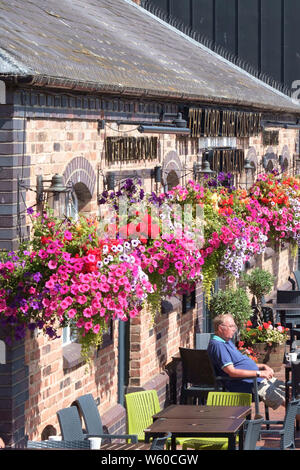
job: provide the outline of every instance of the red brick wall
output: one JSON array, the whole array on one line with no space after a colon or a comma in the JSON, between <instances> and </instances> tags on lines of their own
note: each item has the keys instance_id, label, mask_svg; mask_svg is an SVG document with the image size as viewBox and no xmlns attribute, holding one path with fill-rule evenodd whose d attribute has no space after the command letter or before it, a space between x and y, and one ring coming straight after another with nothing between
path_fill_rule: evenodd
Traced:
<instances>
[{"instance_id":1,"label":"red brick wall","mask_svg":"<svg viewBox=\"0 0 300 470\"><path fill-rule=\"evenodd\" d=\"M42 430L48 425L53 425L60 434L56 413L59 409L70 406L78 396L87 393L92 393L95 399L100 398L99 410L102 416L117 403L118 328L114 328L114 344L100 350L90 367L82 363L68 370L63 368L63 355L62 338L50 341L41 334L33 338L27 338L25 345L26 349L25 360L29 367L29 397L26 408L26 433L33 439L41 439Z\"/></svg>"},{"instance_id":2,"label":"red brick wall","mask_svg":"<svg viewBox=\"0 0 300 470\"><path fill-rule=\"evenodd\" d=\"M61 339L49 342L41 335L26 340L26 363L29 367L29 397L26 404L26 432L30 439L40 439L46 425L52 425L58 430L56 411L61 408L70 405L77 396L86 393L92 393L94 397L100 399L99 409L104 422L111 431L119 429L125 431L125 411L117 402L118 332L114 327L114 344L101 350L90 371L85 365L78 365L69 370L63 369L63 351ZM112 123L99 133L98 126L99 112L85 116L83 110L80 119L70 111L59 119L59 110L51 117L44 114L37 119L32 108L26 124L26 153L31 156L31 185L35 185L37 174L50 177L57 172L62 174L70 163L76 158L88 161L95 177L99 165L102 171L106 171L103 148L105 136L118 135L117 126ZM195 312L183 315L177 311L157 317L155 324L151 324L151 316L148 311L132 321L131 328L130 365L129 388L158 388L162 404L164 402L168 380L165 368L177 352L179 346L192 346L196 321L201 329L202 325ZM191 167L198 150L190 141L187 146L187 154L180 154L177 141L175 136L160 136L160 152L157 161L121 164L123 169L152 168L158 164L163 164L165 156L179 153L183 168L186 164ZM278 275L278 285L286 281L288 271L292 266L286 254L282 253ZM281 146L288 143L291 155L295 146L295 135L286 131L283 135ZM244 141L245 151L252 145L257 145L257 155L262 155L261 142ZM96 185L88 209L97 214ZM35 205L35 194L27 191L27 206ZM268 263L272 263L273 268L277 270L278 260L275 255ZM108 169L119 169L118 163ZM149 190L151 181L147 180L146 189ZM128 135L124 125L124 135ZM103 186L100 178L100 191Z\"/></svg>"}]
</instances>

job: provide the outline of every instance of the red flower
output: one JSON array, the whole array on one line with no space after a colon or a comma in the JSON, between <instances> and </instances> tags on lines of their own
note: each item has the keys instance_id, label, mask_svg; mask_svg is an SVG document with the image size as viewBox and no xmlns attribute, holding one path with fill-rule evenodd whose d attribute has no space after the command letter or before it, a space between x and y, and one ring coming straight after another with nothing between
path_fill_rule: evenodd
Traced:
<instances>
[{"instance_id":1,"label":"red flower","mask_svg":"<svg viewBox=\"0 0 300 470\"><path fill-rule=\"evenodd\" d=\"M41 236L41 242L44 246L45 245L51 242L51 239L44 236Z\"/></svg>"}]
</instances>

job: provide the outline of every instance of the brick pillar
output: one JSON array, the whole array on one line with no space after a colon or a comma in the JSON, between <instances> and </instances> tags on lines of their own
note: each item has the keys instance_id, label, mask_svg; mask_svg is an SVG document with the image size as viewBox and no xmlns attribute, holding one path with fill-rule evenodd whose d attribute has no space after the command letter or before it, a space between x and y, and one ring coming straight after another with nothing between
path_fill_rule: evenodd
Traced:
<instances>
[{"instance_id":1,"label":"brick pillar","mask_svg":"<svg viewBox=\"0 0 300 470\"><path fill-rule=\"evenodd\" d=\"M25 441L25 403L28 398L28 366L25 365L25 351L24 342L20 341L10 346L3 347L3 343L1 343L0 383L0 436L5 443L6 447L24 447ZM1 336L0 341L4 337Z\"/></svg>"},{"instance_id":2,"label":"brick pillar","mask_svg":"<svg viewBox=\"0 0 300 470\"><path fill-rule=\"evenodd\" d=\"M27 232L25 225L25 206L26 194L24 189L18 188L18 177L25 185L30 186L30 157L24 154L25 148L25 116L18 117L14 116L14 107L12 104L0 105L0 250L13 250L17 248L19 240L19 234L26 238ZM11 95L8 94L8 100Z\"/></svg>"},{"instance_id":3,"label":"brick pillar","mask_svg":"<svg viewBox=\"0 0 300 470\"><path fill-rule=\"evenodd\" d=\"M0 250L14 250L18 247L20 234L26 237L27 233L25 225L25 207L26 193L25 189L18 191L18 178L22 179L24 184L30 185L30 158L25 155L25 138L26 124L25 111L19 107L17 115L14 103L15 96L12 90L4 90L7 92L2 96L0 107ZM10 346L5 346L2 341L7 333L1 327L0 332L1 349L0 364L0 436L8 447L16 447L24 445L25 417L25 402L28 397L28 370L25 364L25 350L23 341L14 343Z\"/></svg>"},{"instance_id":4,"label":"brick pillar","mask_svg":"<svg viewBox=\"0 0 300 470\"><path fill-rule=\"evenodd\" d=\"M129 378L128 387L141 387L141 352L142 354L141 348L142 338L141 340L142 332L142 311L136 318L130 319L130 323L129 358Z\"/></svg>"}]
</instances>

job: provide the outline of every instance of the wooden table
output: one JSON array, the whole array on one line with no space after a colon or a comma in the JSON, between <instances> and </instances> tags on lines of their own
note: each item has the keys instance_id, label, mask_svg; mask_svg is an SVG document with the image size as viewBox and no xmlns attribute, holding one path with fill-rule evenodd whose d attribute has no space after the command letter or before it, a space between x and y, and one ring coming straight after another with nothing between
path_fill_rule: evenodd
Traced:
<instances>
[{"instance_id":1,"label":"wooden table","mask_svg":"<svg viewBox=\"0 0 300 470\"><path fill-rule=\"evenodd\" d=\"M171 405L166 408L153 416L153 421L160 418L171 419L203 419L235 419L249 417L251 416L251 407L247 406L210 406L202 405L204 406L192 405Z\"/></svg>"},{"instance_id":2,"label":"wooden table","mask_svg":"<svg viewBox=\"0 0 300 470\"><path fill-rule=\"evenodd\" d=\"M121 451L134 450L150 450L151 445L152 444L143 442L138 442L140 443L109 443L101 445L100 451L101 450L107 450L111 451L116 450Z\"/></svg>"},{"instance_id":3,"label":"wooden table","mask_svg":"<svg viewBox=\"0 0 300 470\"><path fill-rule=\"evenodd\" d=\"M220 437L228 439L228 450L236 450L236 437L239 433L239 449L243 449L243 425L245 421L245 418L214 418L159 418L155 420L151 426L144 430L145 434L145 442L149 442L151 437L156 437L166 432L172 432L171 443L171 450L176 450L176 438L181 437L185 437L189 438L196 437L204 437L208 438L213 437Z\"/></svg>"}]
</instances>

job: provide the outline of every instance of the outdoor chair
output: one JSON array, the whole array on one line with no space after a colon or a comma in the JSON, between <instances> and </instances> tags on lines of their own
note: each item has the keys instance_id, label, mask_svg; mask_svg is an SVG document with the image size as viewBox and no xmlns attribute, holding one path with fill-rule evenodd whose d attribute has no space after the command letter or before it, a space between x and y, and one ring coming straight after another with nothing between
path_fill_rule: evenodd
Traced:
<instances>
[{"instance_id":1,"label":"outdoor chair","mask_svg":"<svg viewBox=\"0 0 300 470\"><path fill-rule=\"evenodd\" d=\"M171 433L166 433L164 436L156 438L154 438L151 444L150 450L164 450L166 444L169 439L171 439Z\"/></svg>"},{"instance_id":2,"label":"outdoor chair","mask_svg":"<svg viewBox=\"0 0 300 470\"><path fill-rule=\"evenodd\" d=\"M289 394L291 391L291 398L292 400L296 400L300 398L300 360L295 361L297 362L292 362L291 365L291 379L286 382L287 392L287 398L289 401ZM299 423L300 422L296 421L296 429L299 430ZM300 408L298 411L299 411L300 414Z\"/></svg>"},{"instance_id":3,"label":"outdoor chair","mask_svg":"<svg viewBox=\"0 0 300 470\"><path fill-rule=\"evenodd\" d=\"M259 440L262 423L264 422L263 418L258 418L260 419L248 420L245 423L245 432L244 439L243 450L256 450L257 441ZM214 450L227 450L228 446L228 442L223 442L225 443L217 447L215 444ZM202 450L211 450L214 448L208 444L205 446L199 447ZM198 447L190 446L187 442L183 447L183 449L193 448L198 449Z\"/></svg>"},{"instance_id":4,"label":"outdoor chair","mask_svg":"<svg viewBox=\"0 0 300 470\"><path fill-rule=\"evenodd\" d=\"M297 289L300 289L300 271L298 270L296 271L293 272L293 273L295 280L295 284L297 285ZM295 288L294 290L296 290Z\"/></svg>"},{"instance_id":5,"label":"outdoor chair","mask_svg":"<svg viewBox=\"0 0 300 470\"><path fill-rule=\"evenodd\" d=\"M131 439L131 442L138 442L137 435L120 435L101 433L85 434L83 431L80 416L78 410L76 406L72 406L67 408L62 409L57 412L57 415L60 427L62 438L62 440L69 441L80 441L88 439L90 437L100 437L104 439Z\"/></svg>"},{"instance_id":6,"label":"outdoor chair","mask_svg":"<svg viewBox=\"0 0 300 470\"><path fill-rule=\"evenodd\" d=\"M287 303L298 304L299 302L299 310L289 310L280 313L280 320L283 325L290 328L296 325L300 325L300 290L277 290L277 298L276 300L278 304L282 303L283 304L289 304Z\"/></svg>"},{"instance_id":7,"label":"outdoor chair","mask_svg":"<svg viewBox=\"0 0 300 470\"><path fill-rule=\"evenodd\" d=\"M235 378L220 376L216 376L215 371L207 350L199 350L183 348L179 348L182 359L182 382L180 402L182 404L186 404L189 397L192 397L196 402L196 399L200 399L200 403L205 404L209 392L214 391L226 391L226 382L240 380ZM252 398L255 403L255 418L261 417L259 409L259 403L260 399L258 395L257 377L253 377L253 391ZM269 418L269 409L265 404L265 416L267 421Z\"/></svg>"},{"instance_id":8,"label":"outdoor chair","mask_svg":"<svg viewBox=\"0 0 300 470\"><path fill-rule=\"evenodd\" d=\"M194 402L198 400L201 404L205 403L209 391L222 390L222 382L218 381L215 374L213 365L206 349L191 349L179 347L182 364L182 381L180 401L181 404L187 404L189 398L192 398Z\"/></svg>"},{"instance_id":9,"label":"outdoor chair","mask_svg":"<svg viewBox=\"0 0 300 470\"><path fill-rule=\"evenodd\" d=\"M57 441L48 440L42 441L34 441L28 440L27 443L26 447L30 449L85 449L90 449L90 441L88 440L82 440L74 441L76 440L68 441L63 441L65 440Z\"/></svg>"},{"instance_id":10,"label":"outdoor chair","mask_svg":"<svg viewBox=\"0 0 300 470\"><path fill-rule=\"evenodd\" d=\"M251 406L252 400L252 394L245 393L229 392L221 392L218 391L214 392L209 392L206 405L209 406ZM204 438L190 439L186 440L182 445L182 449L185 450L191 448L198 450L223 450L227 449L228 445L228 439L216 437L216 438ZM263 422L263 417L259 420Z\"/></svg>"},{"instance_id":11,"label":"outdoor chair","mask_svg":"<svg viewBox=\"0 0 300 470\"><path fill-rule=\"evenodd\" d=\"M300 354L300 340L294 340L291 345L291 352L296 352Z\"/></svg>"},{"instance_id":12,"label":"outdoor chair","mask_svg":"<svg viewBox=\"0 0 300 470\"><path fill-rule=\"evenodd\" d=\"M87 394L79 397L74 401L72 405L75 405L79 411L79 415L81 415L84 423L85 428L85 432L90 435L95 435L107 438L122 439L132 439L136 437L131 435L121 434L105 434L103 428L101 417L97 406L92 394Z\"/></svg>"},{"instance_id":13,"label":"outdoor chair","mask_svg":"<svg viewBox=\"0 0 300 470\"><path fill-rule=\"evenodd\" d=\"M145 437L144 430L153 423L153 416L161 411L157 391L155 390L148 390L146 391L142 391L125 394L125 398L127 413L127 422L128 432L136 434L139 441L144 441ZM176 438L176 444L181 445L188 438ZM170 448L170 439L167 437L167 448Z\"/></svg>"},{"instance_id":14,"label":"outdoor chair","mask_svg":"<svg viewBox=\"0 0 300 470\"><path fill-rule=\"evenodd\" d=\"M146 390L148 391L132 392L134 393L125 394L125 398L127 413L127 429L128 433L133 433L137 435L140 442L145 440L144 428L145 429L153 423L153 415L154 415L161 411L158 396L156 390Z\"/></svg>"},{"instance_id":15,"label":"outdoor chair","mask_svg":"<svg viewBox=\"0 0 300 470\"><path fill-rule=\"evenodd\" d=\"M300 400L293 400L288 403L287 409L284 420L273 420L263 421L262 424L266 423L269 425L281 425L281 428L267 429L262 429L260 433L261 438L266 435L276 436L280 436L280 450L295 449L295 423L299 405L300 404ZM259 449L262 450L267 450L268 448L264 446L260 446Z\"/></svg>"},{"instance_id":16,"label":"outdoor chair","mask_svg":"<svg viewBox=\"0 0 300 470\"><path fill-rule=\"evenodd\" d=\"M210 333L196 333L195 338L195 349L202 349L206 350L208 347L208 345L212 336L212 334Z\"/></svg>"}]
</instances>

